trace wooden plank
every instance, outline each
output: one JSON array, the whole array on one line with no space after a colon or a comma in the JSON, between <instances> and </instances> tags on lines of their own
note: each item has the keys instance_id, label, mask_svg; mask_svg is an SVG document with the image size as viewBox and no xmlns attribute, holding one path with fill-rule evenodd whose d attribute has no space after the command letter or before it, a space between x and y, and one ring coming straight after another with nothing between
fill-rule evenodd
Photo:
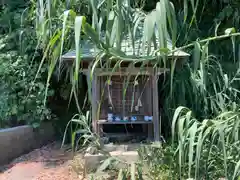
<instances>
[{"instance_id":1,"label":"wooden plank","mask_svg":"<svg viewBox=\"0 0 240 180\"><path fill-rule=\"evenodd\" d=\"M158 74L155 72L154 71L153 82L152 80L153 84L153 118L154 124L153 122L154 126L154 139L155 141L159 141L160 139L160 133L159 116L159 106L158 89Z\"/></svg>"},{"instance_id":2,"label":"wooden plank","mask_svg":"<svg viewBox=\"0 0 240 180\"><path fill-rule=\"evenodd\" d=\"M127 132L129 133L105 133L105 136L118 142L125 142L129 141L128 142L132 140L132 139L136 139L136 137L142 137L147 135L143 133L131 133Z\"/></svg>"},{"instance_id":3,"label":"wooden plank","mask_svg":"<svg viewBox=\"0 0 240 180\"><path fill-rule=\"evenodd\" d=\"M152 77L154 76L149 76L149 80L148 85L149 89L148 87L147 101L148 107L147 105L149 113L151 113L152 116L153 114L153 105L152 107L153 101L152 91L153 89L153 85L152 83L153 79ZM153 124L149 124L148 127L148 137L150 140L153 136Z\"/></svg>"},{"instance_id":4,"label":"wooden plank","mask_svg":"<svg viewBox=\"0 0 240 180\"><path fill-rule=\"evenodd\" d=\"M123 118L126 114L125 115L126 112L125 111L126 97L125 95L125 98L123 94L121 94L122 98L122 105L123 103L122 108L122 114ZM122 85L122 92L123 92L125 87L124 86L124 82ZM125 81L127 77L124 77L124 81Z\"/></svg>"},{"instance_id":5,"label":"wooden plank","mask_svg":"<svg viewBox=\"0 0 240 180\"><path fill-rule=\"evenodd\" d=\"M140 68L121 68L120 70L114 71L111 69L97 68L93 71L95 72L97 76L110 76L108 75L117 76L121 76L138 75L151 75L155 72L154 71L159 75L165 72L169 72L169 69L165 68L155 68L155 69L148 67L149 68L144 68L144 70L143 70ZM85 74L88 73L88 69L84 69L80 71Z\"/></svg>"},{"instance_id":6,"label":"wooden plank","mask_svg":"<svg viewBox=\"0 0 240 180\"><path fill-rule=\"evenodd\" d=\"M151 124L154 122L150 121L125 121L127 122L121 121L114 121L110 122L106 120L98 120L97 123L100 124L117 125L115 124Z\"/></svg>"}]
</instances>

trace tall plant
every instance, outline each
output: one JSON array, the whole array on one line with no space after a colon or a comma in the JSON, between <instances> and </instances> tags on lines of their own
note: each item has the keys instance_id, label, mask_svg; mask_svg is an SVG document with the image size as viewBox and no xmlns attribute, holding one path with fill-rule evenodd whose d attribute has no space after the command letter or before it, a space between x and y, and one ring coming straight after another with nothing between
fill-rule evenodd
<instances>
[{"instance_id":1,"label":"tall plant","mask_svg":"<svg viewBox=\"0 0 240 180\"><path fill-rule=\"evenodd\" d=\"M176 156L178 159L178 167L180 176L184 176L187 171L187 178L203 179L201 178L217 178L224 177L227 179L235 179L240 176L240 171L239 150L239 134L240 127L239 114L239 108L237 107L230 111L226 111L220 114L216 117L212 119L206 119L201 122L194 118L192 111L184 107L180 107L176 109L173 121L172 128L172 137L173 147L175 144L175 137L177 137L177 147Z\"/></svg>"}]
</instances>

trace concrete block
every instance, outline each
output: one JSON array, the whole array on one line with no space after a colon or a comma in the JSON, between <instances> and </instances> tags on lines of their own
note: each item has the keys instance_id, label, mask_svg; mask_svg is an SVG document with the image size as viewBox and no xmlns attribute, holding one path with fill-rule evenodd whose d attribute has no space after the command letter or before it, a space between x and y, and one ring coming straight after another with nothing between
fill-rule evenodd
<instances>
[{"instance_id":1,"label":"concrete block","mask_svg":"<svg viewBox=\"0 0 240 180\"><path fill-rule=\"evenodd\" d=\"M84 156L85 163L84 164L87 171L87 172L91 172L97 170L97 169L101 164L102 161L108 158L107 157L107 156L104 155L99 153L100 154L91 155L93 154L86 153Z\"/></svg>"},{"instance_id":2,"label":"concrete block","mask_svg":"<svg viewBox=\"0 0 240 180\"><path fill-rule=\"evenodd\" d=\"M49 123L47 123L42 125L39 129L34 129L30 126L26 125L17 127L4 129L0 130L0 165L3 165L23 154L27 153L36 148L38 148L53 140L54 140L54 130L53 126Z\"/></svg>"},{"instance_id":3,"label":"concrete block","mask_svg":"<svg viewBox=\"0 0 240 180\"><path fill-rule=\"evenodd\" d=\"M119 157L120 159L130 164L138 161L139 159L137 151L128 151L126 152L122 152L122 153Z\"/></svg>"}]
</instances>

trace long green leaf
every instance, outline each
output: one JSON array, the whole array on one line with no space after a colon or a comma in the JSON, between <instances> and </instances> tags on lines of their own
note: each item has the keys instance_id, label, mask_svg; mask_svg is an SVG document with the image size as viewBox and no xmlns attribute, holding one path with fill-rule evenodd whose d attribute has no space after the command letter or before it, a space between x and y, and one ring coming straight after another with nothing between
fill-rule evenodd
<instances>
[{"instance_id":1,"label":"long green leaf","mask_svg":"<svg viewBox=\"0 0 240 180\"><path fill-rule=\"evenodd\" d=\"M85 17L83 16L76 16L75 21L74 31L75 33L75 39L76 55L75 65L74 80L74 88L75 90L78 89L78 81L80 65L81 57L80 52L80 48L81 32L82 25L85 21Z\"/></svg>"},{"instance_id":2,"label":"long green leaf","mask_svg":"<svg viewBox=\"0 0 240 180\"><path fill-rule=\"evenodd\" d=\"M226 125L222 126L222 125L219 127L217 127L219 132L221 144L222 144L224 159L224 165L225 177L228 178L228 174L227 159L227 155L225 143L225 131L224 133L225 129L224 130L225 126Z\"/></svg>"},{"instance_id":3,"label":"long green leaf","mask_svg":"<svg viewBox=\"0 0 240 180\"><path fill-rule=\"evenodd\" d=\"M190 130L189 143L189 152L188 157L189 155L189 161L188 159L189 163L188 174L188 178L191 178L191 173L193 162L194 151L195 147L194 147L195 145L194 144L196 136L197 130L198 130L197 127L198 129L197 125L198 127L197 123L195 123L190 127L189 132Z\"/></svg>"},{"instance_id":4,"label":"long green leaf","mask_svg":"<svg viewBox=\"0 0 240 180\"><path fill-rule=\"evenodd\" d=\"M68 16L69 16L70 13L71 15L71 16L75 17L76 15L76 13L75 12L71 10L66 10L68 11L64 11L63 19L62 30L61 45L60 56L59 60L60 58L59 68L60 70L60 67L62 63L61 64L62 60L62 56L64 43L65 37L66 25Z\"/></svg>"},{"instance_id":5,"label":"long green leaf","mask_svg":"<svg viewBox=\"0 0 240 180\"><path fill-rule=\"evenodd\" d=\"M171 127L172 131L172 144L174 144L175 131L177 122L178 119L183 110L187 110L185 107L181 106L179 107L175 110L175 111L172 122L172 129Z\"/></svg>"},{"instance_id":6,"label":"long green leaf","mask_svg":"<svg viewBox=\"0 0 240 180\"><path fill-rule=\"evenodd\" d=\"M194 49L193 57L194 67L194 72L198 72L197 71L199 67L200 60L201 52L200 44L197 42L195 42Z\"/></svg>"},{"instance_id":7,"label":"long green leaf","mask_svg":"<svg viewBox=\"0 0 240 180\"><path fill-rule=\"evenodd\" d=\"M131 180L136 180L135 173L136 175L136 166L133 162L131 165Z\"/></svg>"},{"instance_id":8,"label":"long green leaf","mask_svg":"<svg viewBox=\"0 0 240 180\"><path fill-rule=\"evenodd\" d=\"M153 34L154 33L156 20L155 21L156 17L155 19L156 15L156 12L152 11L154 12L152 12L146 16L144 23L144 28L143 32L144 30L143 39L143 44L142 42L143 50L141 51L145 52L145 51L146 41L149 47L150 45L151 47L151 42Z\"/></svg>"},{"instance_id":9,"label":"long green leaf","mask_svg":"<svg viewBox=\"0 0 240 180\"><path fill-rule=\"evenodd\" d=\"M240 174L240 159L236 164L234 171L233 177L232 178L233 180L237 178L237 176L239 180Z\"/></svg>"},{"instance_id":10,"label":"long green leaf","mask_svg":"<svg viewBox=\"0 0 240 180\"><path fill-rule=\"evenodd\" d=\"M116 180L123 180L124 178L124 174L122 169L120 169L118 175L118 179Z\"/></svg>"}]
</instances>

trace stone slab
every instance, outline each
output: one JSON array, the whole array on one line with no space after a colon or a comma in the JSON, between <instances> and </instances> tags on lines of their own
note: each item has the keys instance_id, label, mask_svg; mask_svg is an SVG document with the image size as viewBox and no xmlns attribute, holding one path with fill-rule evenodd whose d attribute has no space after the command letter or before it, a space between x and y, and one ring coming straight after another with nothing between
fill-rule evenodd
<instances>
[{"instance_id":1,"label":"stone slab","mask_svg":"<svg viewBox=\"0 0 240 180\"><path fill-rule=\"evenodd\" d=\"M94 155L87 153L84 156L84 165L87 172L91 172L97 170L97 169L101 164L102 161L108 158L107 157L107 156L104 155L99 153L100 154L94 154Z\"/></svg>"},{"instance_id":2,"label":"stone slab","mask_svg":"<svg viewBox=\"0 0 240 180\"><path fill-rule=\"evenodd\" d=\"M137 159L139 159L137 151L126 151L116 150L118 151L114 151L110 152L110 156L111 156L115 158L120 160L118 164L117 163L117 168L123 168L127 165L125 164L126 163L128 164L135 163L139 160ZM85 167L88 172L97 170L97 168L101 165L102 161L108 158L109 156L104 155L99 153L100 154L94 154L94 155L87 153L86 153L84 157L85 163ZM125 162L125 163L123 163L121 162Z\"/></svg>"},{"instance_id":3,"label":"stone slab","mask_svg":"<svg viewBox=\"0 0 240 180\"><path fill-rule=\"evenodd\" d=\"M54 140L54 138L55 134L54 129L51 123L44 123L38 129L34 129L30 126L28 125L15 127L13 128L9 128L0 130L0 165L3 165L20 156L25 153L27 153L34 149L38 148Z\"/></svg>"}]
</instances>

